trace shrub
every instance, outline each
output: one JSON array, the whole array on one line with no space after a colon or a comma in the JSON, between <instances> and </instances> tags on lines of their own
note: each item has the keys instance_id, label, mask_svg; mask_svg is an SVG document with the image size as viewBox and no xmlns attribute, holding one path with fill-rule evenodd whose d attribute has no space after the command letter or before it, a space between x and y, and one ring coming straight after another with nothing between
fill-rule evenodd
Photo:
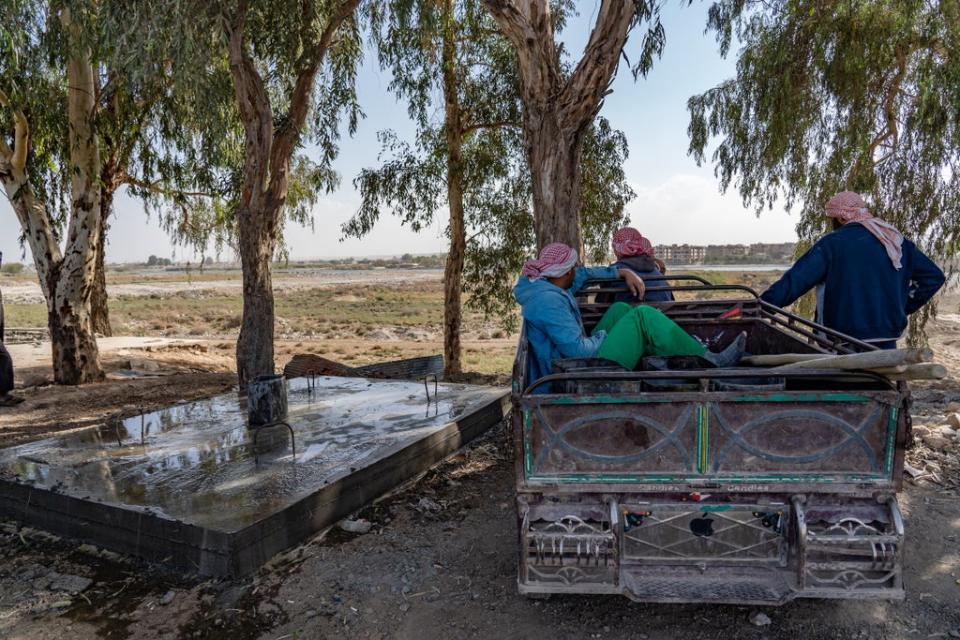
<instances>
[{"instance_id":1,"label":"shrub","mask_svg":"<svg viewBox=\"0 0 960 640\"><path fill-rule=\"evenodd\" d=\"M3 264L0 272L10 275L15 275L19 274L23 271L24 267L23 263L15 262L10 262L12 263Z\"/></svg>"}]
</instances>

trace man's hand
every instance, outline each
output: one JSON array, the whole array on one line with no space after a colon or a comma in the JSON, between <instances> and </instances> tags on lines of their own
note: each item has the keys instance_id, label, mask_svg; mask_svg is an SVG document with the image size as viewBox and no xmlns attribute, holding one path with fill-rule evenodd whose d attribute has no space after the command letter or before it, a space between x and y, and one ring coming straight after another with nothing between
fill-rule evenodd
<instances>
[{"instance_id":1,"label":"man's hand","mask_svg":"<svg viewBox=\"0 0 960 640\"><path fill-rule=\"evenodd\" d=\"M665 264L662 260L658 258L654 258L654 261L658 269L662 275L666 275L666 269Z\"/></svg>"},{"instance_id":2,"label":"man's hand","mask_svg":"<svg viewBox=\"0 0 960 640\"><path fill-rule=\"evenodd\" d=\"M628 288L637 299L642 300L645 293L645 285L642 279L631 270L627 269L619 269L618 272L619 276L624 280Z\"/></svg>"}]
</instances>

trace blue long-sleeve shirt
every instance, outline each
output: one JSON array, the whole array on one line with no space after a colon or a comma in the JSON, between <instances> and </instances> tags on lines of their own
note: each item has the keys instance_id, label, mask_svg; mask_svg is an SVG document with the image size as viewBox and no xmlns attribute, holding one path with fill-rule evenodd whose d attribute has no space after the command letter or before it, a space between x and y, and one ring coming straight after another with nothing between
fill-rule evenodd
<instances>
[{"instance_id":1,"label":"blue long-sleeve shirt","mask_svg":"<svg viewBox=\"0 0 960 640\"><path fill-rule=\"evenodd\" d=\"M928 302L945 283L944 273L909 240L903 239L902 269L894 269L883 245L861 224L849 223L824 237L812 247L775 283L760 296L763 300L780 307L788 306L812 288L823 285L822 298L818 299L817 320L826 326L861 340L887 341L897 339L907 326L907 317Z\"/></svg>"},{"instance_id":2,"label":"blue long-sleeve shirt","mask_svg":"<svg viewBox=\"0 0 960 640\"><path fill-rule=\"evenodd\" d=\"M618 277L617 270L609 267L586 268L578 266L571 289L562 289L543 278L533 281L522 275L514 288L515 299L521 306L522 315L526 323L527 337L531 352L530 382L549 374L554 360L564 358L593 357L598 350L605 337L605 331L597 331L591 336L586 335L578 305L573 294L581 288L588 279ZM546 388L541 386L541 391L545 392Z\"/></svg>"}]
</instances>

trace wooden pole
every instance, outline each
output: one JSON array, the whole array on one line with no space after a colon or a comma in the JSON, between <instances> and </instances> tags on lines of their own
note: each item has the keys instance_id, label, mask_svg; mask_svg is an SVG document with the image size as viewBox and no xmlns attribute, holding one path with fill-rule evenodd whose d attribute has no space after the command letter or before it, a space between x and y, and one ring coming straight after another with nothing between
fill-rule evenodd
<instances>
[{"instance_id":1,"label":"wooden pole","mask_svg":"<svg viewBox=\"0 0 960 640\"><path fill-rule=\"evenodd\" d=\"M928 350L914 349L897 349L895 350L883 350L861 353L833 356L823 358L809 359L773 368L770 372L784 372L810 368L819 369L838 369L847 370L862 369L866 370L896 367L903 365L909 365L927 362L932 359L932 352Z\"/></svg>"}]
</instances>

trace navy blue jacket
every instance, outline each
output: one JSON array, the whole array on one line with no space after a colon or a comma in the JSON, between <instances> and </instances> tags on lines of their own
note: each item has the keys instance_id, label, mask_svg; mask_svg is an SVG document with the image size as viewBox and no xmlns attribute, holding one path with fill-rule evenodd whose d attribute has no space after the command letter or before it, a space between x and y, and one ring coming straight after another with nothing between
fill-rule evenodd
<instances>
[{"instance_id":1,"label":"navy blue jacket","mask_svg":"<svg viewBox=\"0 0 960 640\"><path fill-rule=\"evenodd\" d=\"M822 297L818 296L817 320L828 327L861 340L891 340L900 337L907 325L907 317L927 303L946 281L943 272L909 240L905 239L902 246L903 253L900 271L894 268L882 243L859 223L849 223L822 238L808 251L775 283L760 296L763 300L780 307L788 306L813 287L823 285Z\"/></svg>"},{"instance_id":2,"label":"navy blue jacket","mask_svg":"<svg viewBox=\"0 0 960 640\"><path fill-rule=\"evenodd\" d=\"M622 257L610 267L618 270L624 268L629 269L642 279L648 287L662 287L667 286L668 282L655 280L647 283L645 279L664 275L658 269L654 260L649 255ZM643 298L643 302L666 302L675 300L671 291L648 291ZM623 293L619 293L615 295L614 301L621 301L635 304L637 300L629 290L625 282L619 281L611 286L623 289Z\"/></svg>"}]
</instances>

